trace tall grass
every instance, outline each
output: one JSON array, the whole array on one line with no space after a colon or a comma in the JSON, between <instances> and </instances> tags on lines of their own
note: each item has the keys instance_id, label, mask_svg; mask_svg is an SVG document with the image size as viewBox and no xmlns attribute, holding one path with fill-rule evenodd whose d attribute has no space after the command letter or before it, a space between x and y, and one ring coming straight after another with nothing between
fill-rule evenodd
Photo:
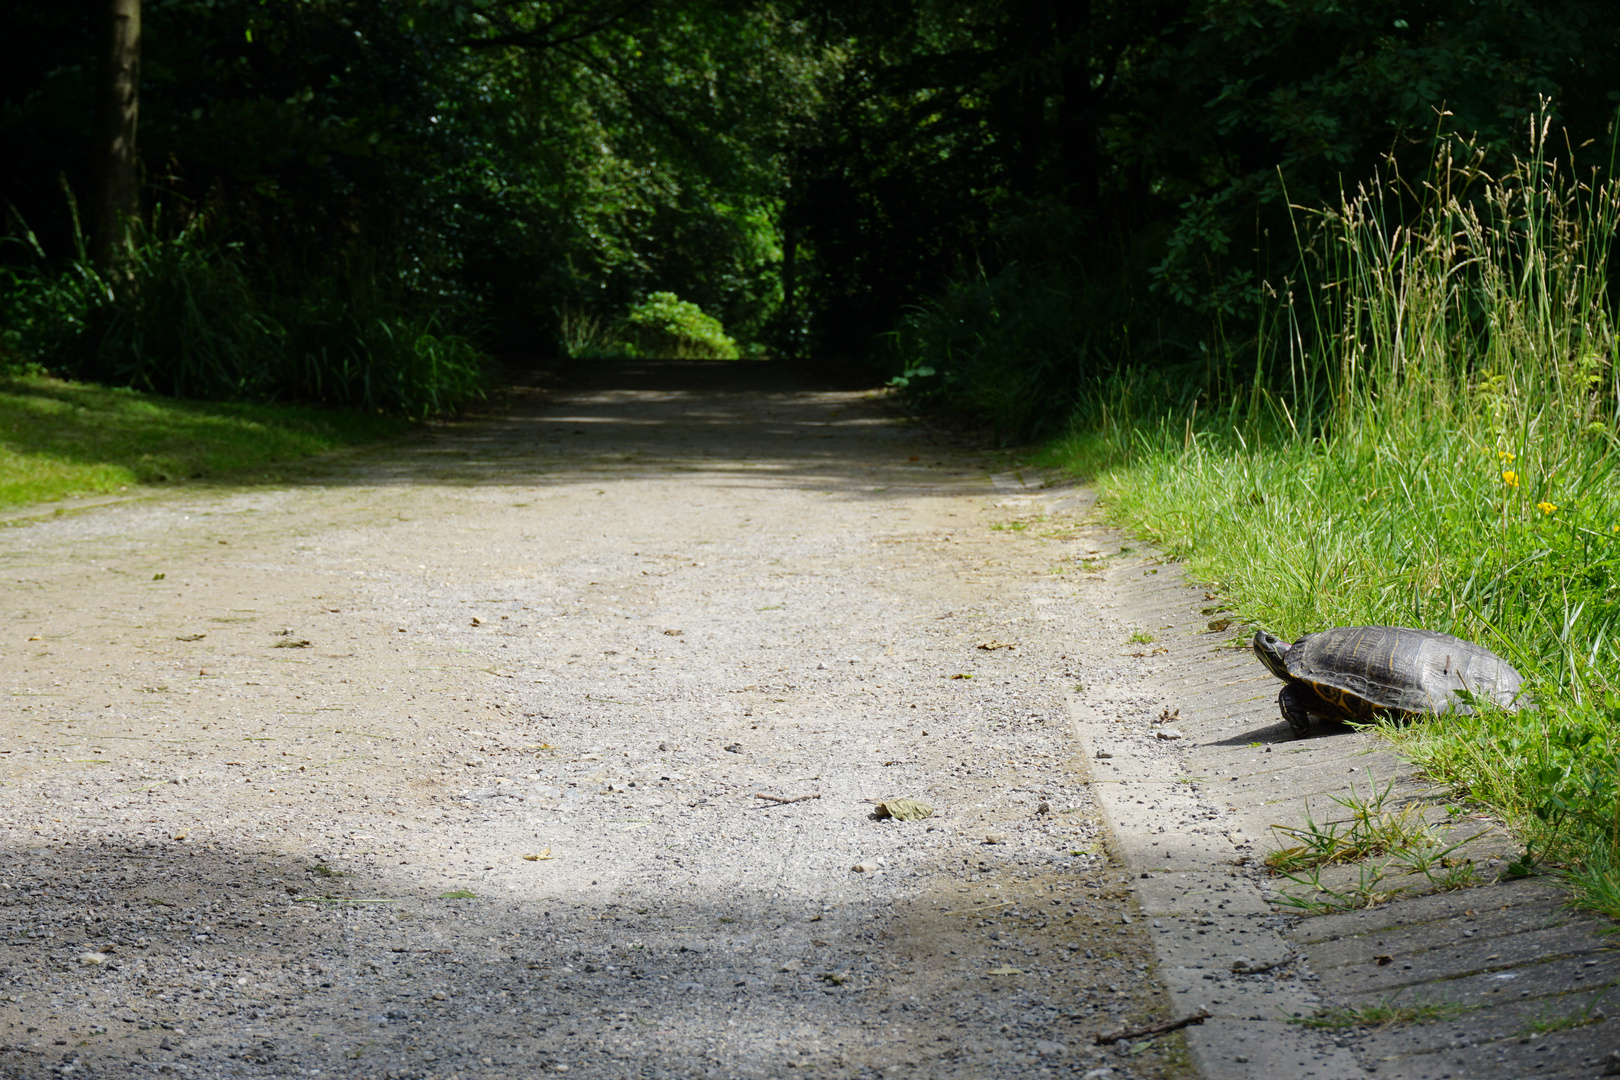
<instances>
[{"instance_id":1,"label":"tall grass","mask_svg":"<svg viewBox=\"0 0 1620 1080\"><path fill-rule=\"evenodd\" d=\"M1616 329L1606 272L1620 212L1620 186L1570 177L1548 153L1543 123L1532 132L1535 151L1503 176L1488 176L1466 145L1446 152L1426 185L1411 188L1395 176L1303 221L1301 233L1311 275L1278 295L1254 388L1195 418L1191 410L1131 410L1128 379L1093 389L1086 404L1089 433L1057 448L1056 456L1110 461L1098 481L1118 519L1148 533L1230 594L1246 619L1286 635L1344 623L1416 625L1456 633L1502 652L1529 677L1537 708L1411 726L1396 737L1423 766L1504 813L1535 852L1568 872L1580 902L1620 919L1620 475L1616 468Z\"/></svg>"},{"instance_id":2,"label":"tall grass","mask_svg":"<svg viewBox=\"0 0 1620 1080\"><path fill-rule=\"evenodd\" d=\"M279 380L284 396L417 417L446 412L483 396L490 383L490 361L469 337L452 329L457 315L407 295L396 276L364 258L272 294L266 309L281 327Z\"/></svg>"},{"instance_id":3,"label":"tall grass","mask_svg":"<svg viewBox=\"0 0 1620 1080\"><path fill-rule=\"evenodd\" d=\"M239 248L210 239L199 223L172 237L146 234L115 274L98 273L81 248L73 259L51 264L29 235L37 262L26 268L0 267L0 344L11 367L28 364L70 376L183 398L249 401L301 400L418 417L447 410L483 395L489 381L488 361L470 338L447 327L448 312L409 294L387 270L368 258L351 258L313 274L251 272Z\"/></svg>"}]
</instances>

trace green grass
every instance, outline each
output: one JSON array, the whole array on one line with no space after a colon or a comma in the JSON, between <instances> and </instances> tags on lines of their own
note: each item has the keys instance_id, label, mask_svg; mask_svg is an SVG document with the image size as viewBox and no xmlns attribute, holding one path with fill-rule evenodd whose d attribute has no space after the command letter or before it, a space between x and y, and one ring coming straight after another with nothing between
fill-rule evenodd
<instances>
[{"instance_id":1,"label":"green grass","mask_svg":"<svg viewBox=\"0 0 1620 1080\"><path fill-rule=\"evenodd\" d=\"M1606 1015L1597 1009L1604 996L1604 991L1613 987L1611 983L1609 987L1602 988L1584 1005L1562 1012L1546 1010L1527 1022L1521 1030L1521 1036L1552 1033L1575 1029L1604 1021Z\"/></svg>"},{"instance_id":2,"label":"green grass","mask_svg":"<svg viewBox=\"0 0 1620 1080\"><path fill-rule=\"evenodd\" d=\"M1537 156L1497 180L1455 163L1420 193L1395 184L1352 198L1302 232L1302 248L1321 253L1313 279L1280 291L1250 392L1202 413L1144 414L1145 395L1126 380L1094 390L1085 430L1046 449L1042 460L1092 477L1113 520L1146 536L1231 600L1235 617L1287 637L1333 625L1406 624L1453 633L1499 651L1524 673L1536 706L1511 715L1497 710L1389 729L1399 748L1433 775L1506 817L1533 857L1566 873L1581 904L1620 919L1620 487L1615 324L1603 273L1620 211L1620 189L1574 185ZM1390 205L1397 198L1424 200L1419 209Z\"/></svg>"},{"instance_id":3,"label":"green grass","mask_svg":"<svg viewBox=\"0 0 1620 1080\"><path fill-rule=\"evenodd\" d=\"M1395 782L1391 779L1381 789L1375 782L1362 794L1352 782L1350 796L1330 796L1338 820L1317 821L1308 807L1303 825L1272 827L1283 846L1267 855L1264 865L1299 889L1282 888L1283 905L1312 914L1367 908L1413 892L1451 891L1477 884L1473 861L1454 854L1474 836L1453 840L1451 825L1430 826L1419 804L1389 805ZM1322 868L1339 864L1358 864L1358 881L1341 888L1326 887L1321 880Z\"/></svg>"},{"instance_id":4,"label":"green grass","mask_svg":"<svg viewBox=\"0 0 1620 1080\"><path fill-rule=\"evenodd\" d=\"M1410 1004L1397 1003L1398 994L1373 1005L1357 1008L1343 1008L1327 1009L1314 1015L1290 1021L1305 1027L1326 1030L1343 1030L1353 1028L1377 1028L1427 1023L1453 1018L1468 1012L1471 1007L1456 1003L1413 1000Z\"/></svg>"},{"instance_id":5,"label":"green grass","mask_svg":"<svg viewBox=\"0 0 1620 1080\"><path fill-rule=\"evenodd\" d=\"M374 441L399 433L408 426L403 420L366 413L305 406L200 403L35 376L0 379L0 506L17 506L122 490L136 485L225 476L281 464L340 447Z\"/></svg>"}]
</instances>

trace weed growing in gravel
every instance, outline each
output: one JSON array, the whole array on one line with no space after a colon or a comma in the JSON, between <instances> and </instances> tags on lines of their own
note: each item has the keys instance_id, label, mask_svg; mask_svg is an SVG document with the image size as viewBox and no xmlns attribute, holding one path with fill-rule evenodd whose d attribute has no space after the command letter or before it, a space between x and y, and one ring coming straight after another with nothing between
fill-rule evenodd
<instances>
[{"instance_id":1,"label":"weed growing in gravel","mask_svg":"<svg viewBox=\"0 0 1620 1080\"><path fill-rule=\"evenodd\" d=\"M1338 1030L1358 1027L1371 1028L1406 1024L1425 1023L1449 1018L1468 1012L1470 1007L1455 1003L1417 1000L1404 1004L1397 1003L1398 993L1373 1005L1356 1008L1330 1008L1308 1017L1291 1018L1290 1022L1315 1029Z\"/></svg>"},{"instance_id":2,"label":"weed growing in gravel","mask_svg":"<svg viewBox=\"0 0 1620 1080\"><path fill-rule=\"evenodd\" d=\"M1285 872L1331 864L1352 862L1406 846L1414 841L1428 839L1429 829L1410 805L1394 811L1385 807L1394 785L1392 779L1381 791L1374 788L1369 798L1361 799L1352 783L1350 796L1331 796L1332 801L1350 812L1349 821L1317 823L1310 814L1308 803L1305 823L1299 827L1273 826L1274 832L1299 843L1272 853L1264 861L1270 869Z\"/></svg>"},{"instance_id":3,"label":"weed growing in gravel","mask_svg":"<svg viewBox=\"0 0 1620 1080\"><path fill-rule=\"evenodd\" d=\"M1133 632L1127 637L1127 642L1133 644L1145 644L1153 642L1156 639L1152 633L1142 630L1138 630Z\"/></svg>"},{"instance_id":4,"label":"weed growing in gravel","mask_svg":"<svg viewBox=\"0 0 1620 1080\"><path fill-rule=\"evenodd\" d=\"M1282 892L1278 905L1294 909L1308 915L1321 915L1373 907L1395 898L1402 890L1382 887L1389 870L1388 863L1358 867L1359 880L1346 889L1335 889L1320 883L1321 867L1314 867L1295 873L1286 873L1282 875L1295 885L1302 887L1303 892Z\"/></svg>"},{"instance_id":5,"label":"weed growing in gravel","mask_svg":"<svg viewBox=\"0 0 1620 1080\"><path fill-rule=\"evenodd\" d=\"M1303 826L1273 826L1274 832L1294 843L1268 854L1263 863L1304 892L1283 891L1281 904L1312 914L1372 907L1423 886L1411 881L1391 886L1393 879L1421 877L1430 891L1450 891L1476 883L1473 861L1456 857L1456 852L1475 836L1451 842L1452 825L1437 830L1423 819L1419 805L1390 806L1393 778L1380 789L1375 782L1363 798L1352 783L1350 796L1332 796L1332 801L1350 813L1346 820L1319 822L1307 811ZM1359 879L1348 888L1334 889L1320 882L1323 867L1352 863L1381 856L1387 857L1359 868Z\"/></svg>"},{"instance_id":6,"label":"weed growing in gravel","mask_svg":"<svg viewBox=\"0 0 1620 1080\"><path fill-rule=\"evenodd\" d=\"M1543 1012L1526 1023L1520 1035L1545 1034L1574 1029L1591 1024L1603 1022L1608 1017L1596 1008L1605 992L1616 984L1610 983L1593 996L1586 1005L1564 1013Z\"/></svg>"}]
</instances>

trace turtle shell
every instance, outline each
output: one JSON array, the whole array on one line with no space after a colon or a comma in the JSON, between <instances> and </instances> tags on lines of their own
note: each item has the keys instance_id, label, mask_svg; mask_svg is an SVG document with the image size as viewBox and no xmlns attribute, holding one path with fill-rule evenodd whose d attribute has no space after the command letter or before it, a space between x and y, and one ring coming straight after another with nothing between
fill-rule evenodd
<instances>
[{"instance_id":1,"label":"turtle shell","mask_svg":"<svg viewBox=\"0 0 1620 1080\"><path fill-rule=\"evenodd\" d=\"M1322 703L1340 712L1340 718L1369 719L1377 712L1420 714L1471 711L1456 695L1459 689L1493 700L1509 710L1517 709L1523 680L1519 672L1498 655L1478 645L1447 634L1420 629L1380 626L1336 628L1303 636L1290 647L1282 659L1288 678L1308 688Z\"/></svg>"}]
</instances>

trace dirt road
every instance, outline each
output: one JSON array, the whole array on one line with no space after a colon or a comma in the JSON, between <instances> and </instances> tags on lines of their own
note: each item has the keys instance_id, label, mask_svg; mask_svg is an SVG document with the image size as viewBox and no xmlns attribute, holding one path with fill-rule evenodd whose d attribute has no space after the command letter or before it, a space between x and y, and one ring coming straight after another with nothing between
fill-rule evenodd
<instances>
[{"instance_id":1,"label":"dirt road","mask_svg":"<svg viewBox=\"0 0 1620 1080\"><path fill-rule=\"evenodd\" d=\"M613 366L517 395L506 413L313 467L299 484L171 492L0 529L0 668L10 701L0 725L0 1075L27 1076L628 1077L1181 1076L1177 1038L1094 1047L1092 1035L1162 1016L1163 1003L1121 870L1111 869L1062 704L1085 649L1122 648L1127 630L1088 605L1070 525L991 481L991 460L930 441L867 390L810 386L764 364ZM903 821L874 816L897 797L930 803L932 817Z\"/></svg>"}]
</instances>

